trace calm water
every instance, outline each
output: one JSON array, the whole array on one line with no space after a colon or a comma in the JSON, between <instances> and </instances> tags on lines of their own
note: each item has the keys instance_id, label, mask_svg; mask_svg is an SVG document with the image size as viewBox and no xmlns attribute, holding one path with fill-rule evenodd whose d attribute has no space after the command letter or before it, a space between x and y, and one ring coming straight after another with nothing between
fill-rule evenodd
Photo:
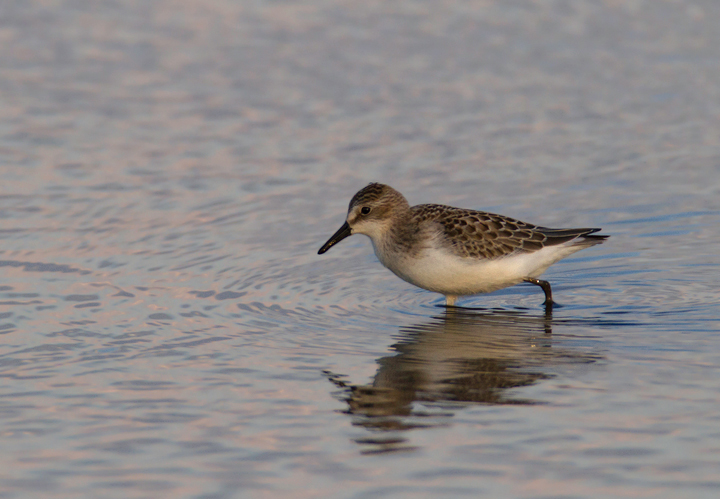
<instances>
[{"instance_id":1,"label":"calm water","mask_svg":"<svg viewBox=\"0 0 720 499\"><path fill-rule=\"evenodd\" d=\"M707 1L444 2L314 2L5 0L0 8L0 338L0 497L6 498L485 497L551 498L717 497L720 493L720 54L720 3ZM539 288L523 285L458 302L468 309L445 312L441 297L403 283L378 263L367 239L356 235L319 257L316 249L341 225L350 196L369 181L388 182L415 203L436 202L494 211L546 226L602 226L610 241L560 262L545 273L561 306L546 316Z\"/></svg>"}]
</instances>

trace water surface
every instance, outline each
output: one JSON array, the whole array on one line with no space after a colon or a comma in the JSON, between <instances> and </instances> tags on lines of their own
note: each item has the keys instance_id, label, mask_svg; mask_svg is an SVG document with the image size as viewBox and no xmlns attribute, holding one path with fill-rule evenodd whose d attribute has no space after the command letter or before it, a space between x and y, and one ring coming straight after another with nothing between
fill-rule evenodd
<instances>
[{"instance_id":1,"label":"water surface","mask_svg":"<svg viewBox=\"0 0 720 499\"><path fill-rule=\"evenodd\" d=\"M154 2L10 1L0 9L0 114L0 337L0 497L234 498L239 497L715 497L720 490L719 271L720 200L720 40L716 2L266 2ZM465 309L444 310L441 297L400 281L376 261L366 237L351 237L320 257L316 250L341 224L351 195L371 180L389 183L416 203L435 202L493 211L549 227L603 227L610 240L556 264L545 274L560 305L547 315L538 287L525 285L458 301Z\"/></svg>"}]
</instances>

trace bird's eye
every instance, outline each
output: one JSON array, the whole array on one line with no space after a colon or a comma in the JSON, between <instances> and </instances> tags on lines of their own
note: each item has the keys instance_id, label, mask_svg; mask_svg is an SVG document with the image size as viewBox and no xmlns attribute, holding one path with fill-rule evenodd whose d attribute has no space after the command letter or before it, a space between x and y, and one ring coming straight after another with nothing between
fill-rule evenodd
<instances>
[{"instance_id":1,"label":"bird's eye","mask_svg":"<svg viewBox=\"0 0 720 499\"><path fill-rule=\"evenodd\" d=\"M361 214L366 215L370 213L371 209L371 208L366 206L361 208Z\"/></svg>"}]
</instances>

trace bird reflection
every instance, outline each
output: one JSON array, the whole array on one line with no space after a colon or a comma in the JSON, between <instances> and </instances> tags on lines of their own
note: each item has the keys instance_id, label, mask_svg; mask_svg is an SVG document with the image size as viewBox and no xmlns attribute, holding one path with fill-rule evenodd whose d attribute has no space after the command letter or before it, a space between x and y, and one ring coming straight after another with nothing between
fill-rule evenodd
<instances>
[{"instance_id":1,"label":"bird reflection","mask_svg":"<svg viewBox=\"0 0 720 499\"><path fill-rule=\"evenodd\" d=\"M396 354L378 359L379 367L371 385L352 385L341 376L326 372L331 381L342 390L339 395L348 405L347 413L354 416L353 423L374 430L400 430L449 424L449 418L457 407L468 404L535 404L540 402L520 396L514 388L529 386L551 376L548 372L557 364L589 363L598 360L597 356L574 352L553 344L551 308L542 316L533 316L522 312L477 310L448 307L444 314L427 322L401 329L399 341L391 347ZM361 443L383 444L386 448L377 451L399 450L403 440L396 437L389 439L363 439Z\"/></svg>"}]
</instances>

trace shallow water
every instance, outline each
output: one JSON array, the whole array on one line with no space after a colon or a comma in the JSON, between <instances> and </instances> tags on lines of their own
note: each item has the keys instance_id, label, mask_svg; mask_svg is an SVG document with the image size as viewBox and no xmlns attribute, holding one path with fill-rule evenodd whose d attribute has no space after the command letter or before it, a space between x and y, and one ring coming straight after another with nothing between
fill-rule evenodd
<instances>
[{"instance_id":1,"label":"shallow water","mask_svg":"<svg viewBox=\"0 0 720 499\"><path fill-rule=\"evenodd\" d=\"M0 497L478 497L715 497L720 491L720 318L717 276L720 265L720 33L716 28L720 6L714 2L267 2L155 2L16 1L0 8L1 125L0 281ZM351 194L371 180L392 184L414 203L435 202L493 211L551 227L603 227L610 240L556 264L545 274L560 305L546 315L538 287L525 285L458 301L465 309L444 310L441 297L409 286L379 265L366 238L352 237L320 257L316 250L341 225Z\"/></svg>"}]
</instances>

